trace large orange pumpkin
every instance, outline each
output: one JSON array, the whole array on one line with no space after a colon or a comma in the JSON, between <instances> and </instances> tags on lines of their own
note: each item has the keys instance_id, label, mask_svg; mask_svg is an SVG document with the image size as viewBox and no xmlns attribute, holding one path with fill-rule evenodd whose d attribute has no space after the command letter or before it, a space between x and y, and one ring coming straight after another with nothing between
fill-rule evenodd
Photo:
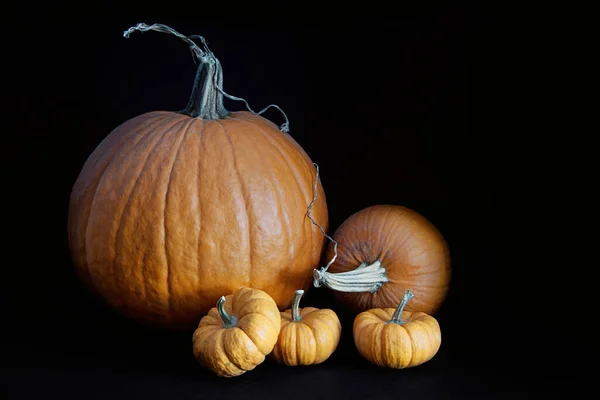
<instances>
[{"instance_id":1,"label":"large orange pumpkin","mask_svg":"<svg viewBox=\"0 0 600 400\"><path fill-rule=\"evenodd\" d=\"M229 112L223 107L222 70L218 61L208 49L202 50L188 38L163 25L139 25L129 30L153 30L172 33L186 40L201 62L188 108L182 112L158 111L146 113L125 122L109 134L90 155L74 185L70 201L68 231L73 261L84 281L113 307L128 316L144 322L166 326L193 326L216 302L223 293L231 293L244 286L263 290L273 297L280 309L290 308L296 288L310 288L312 272L319 262L325 239L317 227L307 217L307 208L313 198L317 172L310 158L294 139L271 122L253 112ZM326 199L322 186L318 185L312 216L324 228L328 223Z\"/></svg>"}]
</instances>

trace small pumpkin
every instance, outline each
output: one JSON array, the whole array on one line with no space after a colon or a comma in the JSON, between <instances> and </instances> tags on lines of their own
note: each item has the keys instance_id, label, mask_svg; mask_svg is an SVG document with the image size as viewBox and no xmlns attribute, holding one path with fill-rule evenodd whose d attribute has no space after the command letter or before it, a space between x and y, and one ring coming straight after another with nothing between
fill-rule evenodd
<instances>
[{"instance_id":1,"label":"small pumpkin","mask_svg":"<svg viewBox=\"0 0 600 400\"><path fill-rule=\"evenodd\" d=\"M239 287L247 286L264 290L275 300L281 310L289 308L295 289L310 287L312 270L318 265L325 246L325 239L317 227L306 218L307 207L315 195L313 218L326 230L328 217L325 194L320 184L313 193L316 171L310 158L288 132L256 113L244 111L231 112L224 108L223 75L220 62L207 47L201 48L189 38L162 24L139 24L125 32L125 37L134 31L158 31L175 35L189 45L199 65L189 103L183 111L152 111L135 117L121 124L102 141L85 162L72 190L68 218L68 236L72 259L79 275L91 290L122 314L146 323L173 328L193 329L223 293L231 293Z\"/></svg>"},{"instance_id":2,"label":"small pumpkin","mask_svg":"<svg viewBox=\"0 0 600 400\"><path fill-rule=\"evenodd\" d=\"M404 311L405 307L410 299L414 296L410 290L406 290L405 294L397 308L376 308L362 312L355 317L353 328L353 336L356 347L361 355L370 362L381 367L401 369L420 365L432 359L437 353L441 345L441 331L438 321L433 317L425 313Z\"/></svg>"},{"instance_id":3,"label":"small pumpkin","mask_svg":"<svg viewBox=\"0 0 600 400\"><path fill-rule=\"evenodd\" d=\"M281 326L281 319L280 312L274 300L264 291L252 288L241 288L230 295L221 297L216 304L200 321L198 326L193 335L193 353L200 365L213 371L217 376L228 377L235 377L253 369L264 361L276 343Z\"/></svg>"},{"instance_id":4,"label":"small pumpkin","mask_svg":"<svg viewBox=\"0 0 600 400\"><path fill-rule=\"evenodd\" d=\"M420 311L433 315L439 310L449 292L451 273L451 263L448 245L439 230L421 214L404 206L394 205L375 205L360 210L345 220L334 233L332 243L328 246L326 256L331 260L330 265L314 272L315 286L325 285L333 290L334 296L355 313L374 308L396 307L403 296L404 291L409 288L415 292L415 300L407 306L407 311Z\"/></svg>"},{"instance_id":5,"label":"small pumpkin","mask_svg":"<svg viewBox=\"0 0 600 400\"><path fill-rule=\"evenodd\" d=\"M298 308L304 290L296 290L291 308L281 313L282 324L277 343L269 357L279 363L290 366L319 364L327 360L336 349L339 343L342 329L340 321L336 313L330 309L321 309L310 307Z\"/></svg>"}]
</instances>

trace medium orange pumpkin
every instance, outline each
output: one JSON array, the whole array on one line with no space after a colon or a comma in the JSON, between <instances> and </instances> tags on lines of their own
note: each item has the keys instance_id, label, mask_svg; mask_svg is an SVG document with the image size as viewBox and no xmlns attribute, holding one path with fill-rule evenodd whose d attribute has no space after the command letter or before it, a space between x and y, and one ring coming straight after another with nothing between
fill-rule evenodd
<instances>
[{"instance_id":1,"label":"medium orange pumpkin","mask_svg":"<svg viewBox=\"0 0 600 400\"><path fill-rule=\"evenodd\" d=\"M314 270L315 286L324 285L332 289L335 296L353 311L358 312L376 308L395 308L409 287L414 293L415 299L405 307L407 311L419 311L432 315L437 312L447 296L449 290L451 274L450 255L448 245L436 227L423 216L415 211L405 207L396 205L375 205L361 210L352 215L343 222L334 233L332 242L327 249L327 259L334 260L327 269Z\"/></svg>"},{"instance_id":2,"label":"medium orange pumpkin","mask_svg":"<svg viewBox=\"0 0 600 400\"><path fill-rule=\"evenodd\" d=\"M296 288L310 288L312 270L318 265L324 246L324 238L318 228L305 216L314 194L313 217L324 228L328 223L327 207L323 187L317 184L317 193L312 194L317 175L311 159L296 141L284 130L254 112L229 112L223 107L222 70L218 61L206 47L203 51L190 39L163 25L139 24L126 32L153 30L171 33L185 40L196 55L200 64L190 102L183 112L155 111L127 120L107 136L87 159L74 185L70 199L68 224L69 242L75 266L85 282L112 306L124 314L141 321L166 326L191 327L216 303L222 293L231 293L243 286L264 290L274 299L280 309L289 308Z\"/></svg>"}]
</instances>

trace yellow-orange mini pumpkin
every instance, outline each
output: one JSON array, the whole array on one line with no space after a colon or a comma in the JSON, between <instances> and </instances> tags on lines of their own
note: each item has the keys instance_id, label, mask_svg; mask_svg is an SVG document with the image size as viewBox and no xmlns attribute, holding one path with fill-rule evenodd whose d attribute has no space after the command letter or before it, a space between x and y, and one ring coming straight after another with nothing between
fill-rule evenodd
<instances>
[{"instance_id":1,"label":"yellow-orange mini pumpkin","mask_svg":"<svg viewBox=\"0 0 600 400\"><path fill-rule=\"evenodd\" d=\"M207 315L202 318L193 336L193 352L200 365L213 371L217 376L230 377L238 376L253 369L264 361L266 356L272 351L277 340L281 325L280 311L272 298L265 291L249 288L240 288L233 294L221 297L217 303L217 307L212 308Z\"/></svg>"},{"instance_id":2,"label":"yellow-orange mini pumpkin","mask_svg":"<svg viewBox=\"0 0 600 400\"><path fill-rule=\"evenodd\" d=\"M282 364L291 366L319 364L327 360L336 349L339 343L342 329L339 318L333 310L310 307L299 308L300 299L305 291L297 289L291 308L281 313L282 324L277 343L269 357Z\"/></svg>"},{"instance_id":3,"label":"yellow-orange mini pumpkin","mask_svg":"<svg viewBox=\"0 0 600 400\"><path fill-rule=\"evenodd\" d=\"M413 312L403 311L406 304L413 296L411 291L407 290L402 300L396 309L392 308L377 308L362 312L356 316L353 327L353 333L355 344L359 352L365 359L378 366L399 369L418 366L432 359L437 353L441 344L441 333L439 324L435 318L422 312Z\"/></svg>"},{"instance_id":4,"label":"yellow-orange mini pumpkin","mask_svg":"<svg viewBox=\"0 0 600 400\"><path fill-rule=\"evenodd\" d=\"M313 199L316 170L310 158L286 130L253 112L229 112L223 107L222 70L219 62L208 48L203 50L190 39L163 25L140 24L126 32L154 30L174 34L188 43L198 59L199 67L189 104L183 112L160 111L150 112L128 120L109 134L87 159L74 185L70 200L68 230L72 259L82 279L111 306L130 317L157 325L193 328L223 293L231 293L239 287L247 286L264 290L273 298L281 310L289 308L295 289L310 287L312 270L319 264L325 238L306 216L307 208ZM327 227L327 208L323 188L319 184L312 214L321 226Z\"/></svg>"}]
</instances>

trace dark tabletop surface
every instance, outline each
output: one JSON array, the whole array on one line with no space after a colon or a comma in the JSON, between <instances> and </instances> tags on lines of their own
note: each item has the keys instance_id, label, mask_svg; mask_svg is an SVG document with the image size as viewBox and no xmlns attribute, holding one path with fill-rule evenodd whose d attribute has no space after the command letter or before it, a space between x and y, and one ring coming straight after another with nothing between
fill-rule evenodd
<instances>
[{"instance_id":1,"label":"dark tabletop surface","mask_svg":"<svg viewBox=\"0 0 600 400\"><path fill-rule=\"evenodd\" d=\"M72 290L71 294L77 297L77 305L67 301L50 301L39 309L39 318L33 317L35 323L20 316L12 316L11 324L2 326L4 348L0 366L0 392L2 399L117 399L134 398L157 399L227 399L239 396L250 399L278 397L289 398L375 399L381 398L430 399L458 399L471 398L526 399L531 380L527 377L524 362L517 353L500 353L501 347L483 343L476 322L460 316L455 323L442 310L439 316L443 334L442 348L432 360L418 367L402 370L383 369L370 364L359 355L354 346L350 329L353 316L339 309L338 313L343 325L342 339L336 352L321 365L304 367L284 367L267 360L254 370L236 378L219 378L199 366L192 355L191 336L186 333L163 332L143 327L122 318L87 296L83 291ZM305 304L338 306L329 294L314 289L305 296ZM461 323L474 325L463 329Z\"/></svg>"}]
</instances>

